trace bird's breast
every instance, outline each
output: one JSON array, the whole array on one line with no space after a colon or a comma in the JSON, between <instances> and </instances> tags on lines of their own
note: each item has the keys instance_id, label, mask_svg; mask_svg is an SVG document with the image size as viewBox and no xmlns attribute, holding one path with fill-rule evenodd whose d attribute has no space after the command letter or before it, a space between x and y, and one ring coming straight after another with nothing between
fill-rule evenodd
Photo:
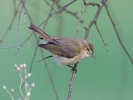
<instances>
[{"instance_id":1,"label":"bird's breast","mask_svg":"<svg viewBox=\"0 0 133 100\"><path fill-rule=\"evenodd\" d=\"M72 58L69 58L61 56L54 54L52 54L54 58L57 63L57 64L62 66L63 64L65 66L75 64L82 60L83 59L87 57L89 57L89 56L86 52L82 52L82 53Z\"/></svg>"}]
</instances>

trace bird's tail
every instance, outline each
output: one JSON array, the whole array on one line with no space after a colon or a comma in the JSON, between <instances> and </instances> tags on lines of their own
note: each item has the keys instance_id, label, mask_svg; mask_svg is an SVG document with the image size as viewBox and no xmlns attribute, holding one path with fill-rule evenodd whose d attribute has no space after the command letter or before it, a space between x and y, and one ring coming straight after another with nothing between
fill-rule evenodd
<instances>
[{"instance_id":1,"label":"bird's tail","mask_svg":"<svg viewBox=\"0 0 133 100\"><path fill-rule=\"evenodd\" d=\"M40 34L46 41L50 41L51 39L51 37L46 33L38 27L33 24L30 24L29 30L30 29Z\"/></svg>"}]
</instances>

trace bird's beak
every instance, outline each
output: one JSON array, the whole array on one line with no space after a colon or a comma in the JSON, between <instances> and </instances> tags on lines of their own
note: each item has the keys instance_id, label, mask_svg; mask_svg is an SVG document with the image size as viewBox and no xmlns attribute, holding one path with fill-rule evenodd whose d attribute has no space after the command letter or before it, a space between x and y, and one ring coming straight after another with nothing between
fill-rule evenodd
<instances>
[{"instance_id":1,"label":"bird's beak","mask_svg":"<svg viewBox=\"0 0 133 100\"><path fill-rule=\"evenodd\" d=\"M92 57L97 58L93 55L92 53Z\"/></svg>"}]
</instances>

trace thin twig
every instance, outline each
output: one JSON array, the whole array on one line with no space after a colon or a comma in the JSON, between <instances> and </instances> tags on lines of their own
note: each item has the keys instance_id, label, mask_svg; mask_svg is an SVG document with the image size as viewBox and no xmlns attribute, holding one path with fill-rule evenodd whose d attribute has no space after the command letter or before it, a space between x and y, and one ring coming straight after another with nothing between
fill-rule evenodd
<instances>
[{"instance_id":1,"label":"thin twig","mask_svg":"<svg viewBox=\"0 0 133 100\"><path fill-rule=\"evenodd\" d=\"M132 64L133 64L133 59L132 58L126 49L121 40L117 30L116 27L116 26L109 12L107 5L105 3L105 8L108 15L112 24L115 31L117 37L120 43L120 44L129 58Z\"/></svg>"},{"instance_id":2,"label":"thin twig","mask_svg":"<svg viewBox=\"0 0 133 100\"><path fill-rule=\"evenodd\" d=\"M12 100L16 100L12 97L14 96L6 89L5 91L10 95L11 99Z\"/></svg>"},{"instance_id":3,"label":"thin twig","mask_svg":"<svg viewBox=\"0 0 133 100\"><path fill-rule=\"evenodd\" d=\"M77 29L76 38L78 37L80 24L80 20L83 20L81 18L82 16L86 11L87 6L85 6L83 10L82 12L81 10L81 13L78 17L77 25Z\"/></svg>"},{"instance_id":4,"label":"thin twig","mask_svg":"<svg viewBox=\"0 0 133 100\"><path fill-rule=\"evenodd\" d=\"M58 95L55 87L53 81L51 74L45 60L44 59L44 63L46 70L47 70L50 81L55 95L56 96L56 100L59 100L59 96ZM49 18L50 17L52 12L54 9L54 5L56 1L57 0L54 0L51 8L49 14L47 18ZM41 53L43 58L49 58L52 56L46 57L44 57L44 55L42 49L40 48ZM48 21L47 19L44 25L43 30L45 28L48 22ZM41 24L40 23L40 25L41 25Z\"/></svg>"},{"instance_id":5,"label":"thin twig","mask_svg":"<svg viewBox=\"0 0 133 100\"><path fill-rule=\"evenodd\" d=\"M102 0L101 4L100 4L93 2L87 3L85 2L87 1L83 0L85 5L86 6L90 5L94 6L98 6L98 8L97 12L94 17L93 19L88 26L89 27L84 28L86 29L86 33L84 39L87 40L88 39L89 31L91 27L97 20L102 9L102 8L106 2L108 0Z\"/></svg>"},{"instance_id":6,"label":"thin twig","mask_svg":"<svg viewBox=\"0 0 133 100\"><path fill-rule=\"evenodd\" d=\"M21 1L22 5L19 15L18 22L18 48L17 46L18 49L15 55L16 55L19 50L20 46L20 20L22 11L24 6L26 2L26 0L22 2Z\"/></svg>"},{"instance_id":7,"label":"thin twig","mask_svg":"<svg viewBox=\"0 0 133 100\"><path fill-rule=\"evenodd\" d=\"M49 2L48 0L44 0L47 5L51 7L49 8L52 8L52 6ZM52 9L55 11L56 11L54 8ZM54 2L55 0L52 1Z\"/></svg>"},{"instance_id":8,"label":"thin twig","mask_svg":"<svg viewBox=\"0 0 133 100\"><path fill-rule=\"evenodd\" d=\"M40 39L38 37L37 43L33 56L29 70L29 73L31 73L32 66L33 66L34 59L35 59L38 48L39 41Z\"/></svg>"},{"instance_id":9,"label":"thin twig","mask_svg":"<svg viewBox=\"0 0 133 100\"><path fill-rule=\"evenodd\" d=\"M23 85L23 81L25 84L25 82L22 77L21 71L21 69L19 73L18 71L19 77L20 75L20 80L19 91L22 97L25 99L25 97L21 90L21 86Z\"/></svg>"},{"instance_id":10,"label":"thin twig","mask_svg":"<svg viewBox=\"0 0 133 100\"><path fill-rule=\"evenodd\" d=\"M77 19L79 18L79 15L78 17L77 12L73 12L67 9L67 8L63 10L65 11L65 12L73 16ZM58 8L62 8L62 6L60 5L58 0L57 0L56 4ZM79 22L82 23L85 21L82 19L81 18ZM53 1L54 0L52 0L52 1Z\"/></svg>"},{"instance_id":11,"label":"thin twig","mask_svg":"<svg viewBox=\"0 0 133 100\"><path fill-rule=\"evenodd\" d=\"M95 24L96 27L98 32L99 32L101 38L107 51L108 51L107 45L108 47L107 42L106 44L103 38L99 29L98 28L97 23L96 23L102 9L102 8L105 4L107 0L102 0L102 2L100 4L93 2L86 3L86 0L83 0L85 6L89 6L90 5L99 7L98 8L98 9L93 19L88 26L89 27L84 27L86 31L86 33L84 39L87 40L88 38L89 32L92 25Z\"/></svg>"},{"instance_id":12,"label":"thin twig","mask_svg":"<svg viewBox=\"0 0 133 100\"><path fill-rule=\"evenodd\" d=\"M107 51L108 51L108 44L105 42L103 37L98 27L97 22L95 22L95 25L100 36L102 40Z\"/></svg>"},{"instance_id":13,"label":"thin twig","mask_svg":"<svg viewBox=\"0 0 133 100\"><path fill-rule=\"evenodd\" d=\"M44 59L44 64L48 74L50 81L51 84L54 92L56 96L56 99L59 100L59 98L57 92L55 88L51 74L47 65L46 61ZM40 51L43 59L44 57L45 59L44 53L43 55L43 51L40 47Z\"/></svg>"},{"instance_id":14,"label":"thin twig","mask_svg":"<svg viewBox=\"0 0 133 100\"><path fill-rule=\"evenodd\" d=\"M53 80L51 74L47 65L45 61L44 60L44 64L46 69L48 73L48 77L49 76L52 87L57 100L59 100L59 98L54 85L53 82ZM36 34L34 34L35 38L37 42L37 44L34 54L31 65L29 70L29 74L31 71L33 62L34 62L35 57L37 50L39 41L39 37L38 39ZM28 16L28 18L32 24L32 20L29 14L27 8L26 10L26 6L25 8ZM39 48L41 51L42 58L45 58L43 52L41 48ZM27 39L28 41L31 36L32 36L33 32L25 41L26 43ZM52 7L50 11L49 15L52 13L53 7ZM46 23L44 27L45 28L47 23ZM38 27L42 25L40 23L40 25ZM22 46L24 44L23 42ZM54 4L53 5L54 7ZM49 17L49 16L48 15L48 17Z\"/></svg>"},{"instance_id":15,"label":"thin twig","mask_svg":"<svg viewBox=\"0 0 133 100\"><path fill-rule=\"evenodd\" d=\"M78 0L74 0L70 2L64 6L53 13L46 19L38 26L40 26L45 22L48 20L50 19L48 18L51 18L54 14L59 13L60 13L64 10L70 5L76 1Z\"/></svg>"},{"instance_id":16,"label":"thin twig","mask_svg":"<svg viewBox=\"0 0 133 100\"><path fill-rule=\"evenodd\" d=\"M70 2L64 6L53 13L45 20L37 27L39 27L45 22L48 20L49 20L50 16L51 17L56 13L60 13L64 10L70 5L76 1L78 0L74 0ZM30 37L31 37L33 33L31 34L30 35L22 44L19 44L19 46L15 46L7 47L0 47L0 49L7 49L14 48L18 48L19 51L19 48L24 45L26 41L28 41ZM19 23L19 22L20 20L21 11L20 10L19 18L18 22ZM24 5L26 1L26 0L25 1L24 3L23 1L23 4L21 8L22 9L23 6L26 6ZM20 24L18 24L18 26L19 27L19 25ZM18 27L18 30L19 32L19 29ZM17 54L18 51L16 53ZM18 35L19 37L19 34ZM19 40L19 39L18 38L18 40Z\"/></svg>"},{"instance_id":17,"label":"thin twig","mask_svg":"<svg viewBox=\"0 0 133 100\"><path fill-rule=\"evenodd\" d=\"M49 18L51 14L54 9L54 7L56 0L54 0L50 10L49 14L47 18ZM44 30L47 24L48 20L47 20L44 25L43 27L43 31Z\"/></svg>"},{"instance_id":18,"label":"thin twig","mask_svg":"<svg viewBox=\"0 0 133 100\"><path fill-rule=\"evenodd\" d=\"M70 100L72 91L73 84L75 76L75 74L77 71L77 67L78 63L76 64L75 64L73 69L72 70L72 75L69 86L69 90L67 100Z\"/></svg>"},{"instance_id":19,"label":"thin twig","mask_svg":"<svg viewBox=\"0 0 133 100\"><path fill-rule=\"evenodd\" d=\"M101 2L101 4L93 3L95 2L89 3L84 2L84 3L86 6L90 5L94 6L98 6L98 9L93 19L88 26L89 27L84 28L86 29L86 33L84 39L87 40L88 39L89 31L91 27L97 20L102 9L103 5Z\"/></svg>"},{"instance_id":20,"label":"thin twig","mask_svg":"<svg viewBox=\"0 0 133 100\"><path fill-rule=\"evenodd\" d=\"M14 14L10 23L8 27L3 36L0 40L0 45L4 40L4 39L8 33L9 31L10 30L11 30L13 24L18 13L18 9L20 8L20 4L21 4L20 2L17 8L16 7L16 0L13 1L14 9ZM2 48L1 46L0 49Z\"/></svg>"},{"instance_id":21,"label":"thin twig","mask_svg":"<svg viewBox=\"0 0 133 100\"><path fill-rule=\"evenodd\" d=\"M36 62L39 62L46 59L53 57L54 56L48 56L46 57L41 59Z\"/></svg>"}]
</instances>

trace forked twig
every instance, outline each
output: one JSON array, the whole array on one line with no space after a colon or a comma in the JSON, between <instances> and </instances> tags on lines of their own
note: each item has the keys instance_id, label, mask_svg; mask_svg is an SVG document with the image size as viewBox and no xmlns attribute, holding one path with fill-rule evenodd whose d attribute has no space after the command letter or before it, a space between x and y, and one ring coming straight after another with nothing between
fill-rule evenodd
<instances>
[{"instance_id":1,"label":"forked twig","mask_svg":"<svg viewBox=\"0 0 133 100\"><path fill-rule=\"evenodd\" d=\"M48 20L50 19L48 18L51 18L54 14L59 13L60 13L64 10L70 5L76 1L78 0L74 0L70 2L64 6L53 13L46 19L38 26L40 26L45 22Z\"/></svg>"},{"instance_id":2,"label":"forked twig","mask_svg":"<svg viewBox=\"0 0 133 100\"><path fill-rule=\"evenodd\" d=\"M54 14L59 13L60 13L64 10L70 5L76 1L78 0L74 0L70 2L64 6L53 13L45 20L37 27L39 27L48 20L50 20L48 19L54 15ZM33 33L31 34L30 34L28 38L21 44L17 43L20 44L18 46L4 47L0 47L0 49L7 49L14 48L18 48L19 51L19 48L24 45L26 41L28 41L30 37L31 37ZM22 8L26 5L24 5L26 1L27 0L25 0L22 5L21 10L19 15L18 26L18 38L19 36L19 28L20 16L22 12ZM18 40L19 42L19 37ZM17 54L18 51L16 53Z\"/></svg>"},{"instance_id":3,"label":"forked twig","mask_svg":"<svg viewBox=\"0 0 133 100\"><path fill-rule=\"evenodd\" d=\"M16 7L16 0L13 0L14 10L14 14L10 23L8 27L3 36L0 40L0 45L4 40L4 39L8 33L9 31L9 29L10 31L15 20L18 13L18 9L20 8L20 4L21 4L20 2L17 8ZM1 50L1 46L0 48ZM3 47L2 49L4 49Z\"/></svg>"},{"instance_id":4,"label":"forked twig","mask_svg":"<svg viewBox=\"0 0 133 100\"><path fill-rule=\"evenodd\" d=\"M85 0L84 1L85 6L91 5L94 6L98 6L98 8L97 12L94 17L93 19L88 26L89 27L84 28L86 29L86 33L84 39L87 40L88 39L89 31L91 27L97 20L99 16L102 9L102 8L106 2L108 0L101 0L103 1L99 4L94 2L88 3L87 4Z\"/></svg>"},{"instance_id":5,"label":"forked twig","mask_svg":"<svg viewBox=\"0 0 133 100\"><path fill-rule=\"evenodd\" d=\"M76 12L73 12L67 9L67 8L63 10L65 11L65 12L71 15L77 19L79 18ZM60 5L58 0L56 2L56 4L59 9L63 7ZM81 18L79 22L82 23L85 21L82 19ZM51 0L53 1L55 0Z\"/></svg>"},{"instance_id":6,"label":"forked twig","mask_svg":"<svg viewBox=\"0 0 133 100\"><path fill-rule=\"evenodd\" d=\"M93 2L86 3L86 0L83 0L85 7L81 15L85 12L86 12L86 10L87 6L92 5L93 6L97 6L98 8L98 9L94 17L90 23L89 23L88 27L84 27L86 31L86 33L84 39L87 40L88 39L89 31L92 25L95 24L96 27L98 32L99 33L102 40L107 51L108 51L107 45L108 47L107 42L106 44L99 29L97 23L96 23L102 9L102 8L105 4L107 0L102 0L102 2L100 4ZM78 27L79 29L79 25L78 23ZM80 15L79 19L81 17ZM78 30L77 33L78 35Z\"/></svg>"}]
</instances>

